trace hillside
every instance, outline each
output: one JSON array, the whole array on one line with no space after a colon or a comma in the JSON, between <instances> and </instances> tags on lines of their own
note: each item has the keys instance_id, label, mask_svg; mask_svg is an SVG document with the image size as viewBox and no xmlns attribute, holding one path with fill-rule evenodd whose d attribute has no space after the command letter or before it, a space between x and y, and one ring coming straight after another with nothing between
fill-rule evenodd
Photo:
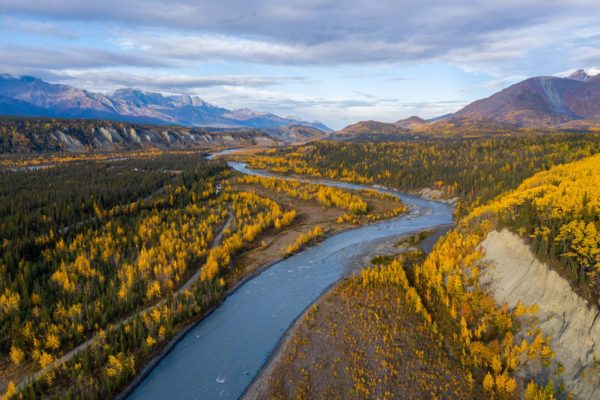
<instances>
[{"instance_id":1,"label":"hillside","mask_svg":"<svg viewBox=\"0 0 600 400\"><path fill-rule=\"evenodd\" d=\"M597 124L600 118L600 76L591 76L587 74L582 69L565 78L557 77L534 77L511 86L487 98L476 101L455 113L454 117L481 117L491 119L495 121L527 127L542 127L557 126L574 121L584 121L587 126Z\"/></svg>"},{"instance_id":2,"label":"hillside","mask_svg":"<svg viewBox=\"0 0 600 400\"><path fill-rule=\"evenodd\" d=\"M397 121L393 124L401 128L410 129L410 130L422 128L428 125L428 121L425 120L417 116L411 116L411 117Z\"/></svg>"},{"instance_id":3,"label":"hillside","mask_svg":"<svg viewBox=\"0 0 600 400\"><path fill-rule=\"evenodd\" d=\"M8 75L0 75L0 115L67 118L105 119L118 121L189 126L206 126L226 128L236 127L255 128L276 128L289 125L298 125L310 127L325 132L332 131L320 122L310 122L280 117L271 113L253 111L247 108L232 110L210 104L195 96L183 95L166 95L128 88L116 90L113 94L96 93L62 84L54 84L29 76L15 77Z\"/></svg>"},{"instance_id":4,"label":"hillside","mask_svg":"<svg viewBox=\"0 0 600 400\"><path fill-rule=\"evenodd\" d=\"M263 129L264 132L275 139L288 143L302 143L314 140L322 139L325 136L325 132L314 127L299 125L288 125L275 128Z\"/></svg>"},{"instance_id":5,"label":"hillside","mask_svg":"<svg viewBox=\"0 0 600 400\"><path fill-rule=\"evenodd\" d=\"M474 116L470 117L461 117L455 115L417 128L414 130L424 134L435 135L464 136L480 136L508 134L523 132L522 128L516 125L508 123L496 121L492 119Z\"/></svg>"},{"instance_id":6,"label":"hillside","mask_svg":"<svg viewBox=\"0 0 600 400\"><path fill-rule=\"evenodd\" d=\"M506 226L523 237L528 238L536 255L543 260L553 260L562 266L563 273L576 285L584 283L589 287L580 289L582 294L589 298L592 303L600 305L600 289L597 285L600 266L600 228L598 224L600 207L600 154L579 161L557 166L547 171L540 172L525 181L515 190L504 195L484 206L477 208L471 213L468 222L492 215L500 226Z\"/></svg>"},{"instance_id":7,"label":"hillside","mask_svg":"<svg viewBox=\"0 0 600 400\"><path fill-rule=\"evenodd\" d=\"M483 280L490 285L498 302L505 302L515 308L520 302L526 306L537 305L540 328L549 339L558 359L564 365L558 377L577 398L588 399L597 398L600 388L597 379L589 379L597 374L597 360L600 355L597 344L600 327L597 323L600 292L598 285L600 268L600 154L575 162L557 166L525 180L518 188L475 210L463 222L463 226L472 226L483 220L491 221L496 228L506 227L500 232L491 232L482 244L487 259L497 267L489 269Z\"/></svg>"},{"instance_id":8,"label":"hillside","mask_svg":"<svg viewBox=\"0 0 600 400\"><path fill-rule=\"evenodd\" d=\"M316 142L308 145L275 149L263 154L255 154L247 160L253 168L268 169L280 173L291 173L366 184L378 184L408 192L422 193L422 189L427 188L440 192L442 199L460 197L459 212L464 211L463 206L473 207L485 203L507 190L514 189L525 179L549 166L572 161L600 152L600 135L593 133L578 134L549 133L542 135L504 135L485 138L430 138L419 140L380 143L362 142Z\"/></svg>"},{"instance_id":9,"label":"hillside","mask_svg":"<svg viewBox=\"0 0 600 400\"><path fill-rule=\"evenodd\" d=\"M369 120L371 121L361 121L346 127L339 131L338 131L331 134L326 138L334 140L386 140L405 137L411 132L407 129L393 124L375 121Z\"/></svg>"},{"instance_id":10,"label":"hillside","mask_svg":"<svg viewBox=\"0 0 600 400\"><path fill-rule=\"evenodd\" d=\"M481 282L489 287L498 303L506 303L512 308L519 307L519 303L527 307L538 307L537 316L541 322L539 327L543 334L550 338L552 347L563 368L559 378L578 399L595 399L600 391L600 382L596 379L589 379L596 374L594 366L595 362L600 356L600 334L599 311L597 307L591 307L584 297L576 293L570 285L551 265L540 261L522 238L506 229L500 231L492 231L480 245L485 253L485 261L496 267L485 270Z\"/></svg>"},{"instance_id":11,"label":"hillside","mask_svg":"<svg viewBox=\"0 0 600 400\"><path fill-rule=\"evenodd\" d=\"M279 145L281 142L260 131L248 129L222 131L174 126L155 126L111 121L89 120L0 118L0 153L22 153L71 152L83 152L93 150L109 151L132 150L149 148L174 149L201 147L244 147L256 145L265 146Z\"/></svg>"}]
</instances>

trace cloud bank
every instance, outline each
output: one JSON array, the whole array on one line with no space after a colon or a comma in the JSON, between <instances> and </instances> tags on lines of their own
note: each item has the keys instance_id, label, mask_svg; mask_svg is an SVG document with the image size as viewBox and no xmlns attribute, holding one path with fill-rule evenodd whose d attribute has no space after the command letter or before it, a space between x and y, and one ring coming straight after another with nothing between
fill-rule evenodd
<instances>
[{"instance_id":1,"label":"cloud bank","mask_svg":"<svg viewBox=\"0 0 600 400\"><path fill-rule=\"evenodd\" d=\"M376 65L397 66L425 64L442 64L456 67L475 75L486 75L487 81L479 86L490 89L498 85L511 82L517 77L551 73L582 67L594 67L600 63L600 14L596 12L598 2L589 0L558 1L472 0L462 2L402 0L346 0L227 0L213 1L177 0L166 2L155 0L104 1L60 0L0 0L0 56L6 73L37 72L42 75L61 77L65 80L93 83L94 87L143 86L157 90L189 92L208 87L242 87L249 88L285 86L293 85L308 92L319 73L324 79L339 78L341 70L348 67L369 69Z\"/></svg>"}]
</instances>

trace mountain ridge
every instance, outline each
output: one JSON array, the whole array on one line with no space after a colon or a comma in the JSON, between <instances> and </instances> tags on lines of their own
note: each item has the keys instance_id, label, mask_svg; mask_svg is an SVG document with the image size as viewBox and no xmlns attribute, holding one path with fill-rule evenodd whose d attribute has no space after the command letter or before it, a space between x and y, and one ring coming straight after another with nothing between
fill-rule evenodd
<instances>
[{"instance_id":1,"label":"mountain ridge","mask_svg":"<svg viewBox=\"0 0 600 400\"><path fill-rule=\"evenodd\" d=\"M505 88L485 98L474 101L454 113L427 120L414 116L391 123L372 121L361 121L348 126L328 136L331 138L342 140L368 137L384 133L388 135L406 135L407 131L413 133L450 133L459 131L463 133L518 131L524 129L586 129L600 125L600 75L591 75L581 68L565 77L551 76L541 76L529 78Z\"/></svg>"},{"instance_id":2,"label":"mountain ridge","mask_svg":"<svg viewBox=\"0 0 600 400\"><path fill-rule=\"evenodd\" d=\"M133 88L123 88L115 90L112 94L102 94L62 84L50 83L38 78L26 75L19 77L3 74L0 78L0 115L17 116L63 118L101 119L127 122L202 127L271 129L291 125L309 127L327 133L333 131L319 121L311 122L295 119L284 118L268 112L259 112L248 109L231 110L208 103L196 96L182 95L166 95L156 92L147 92Z\"/></svg>"},{"instance_id":3,"label":"mountain ridge","mask_svg":"<svg viewBox=\"0 0 600 400\"><path fill-rule=\"evenodd\" d=\"M580 69L565 77L549 76L539 76L526 79L501 90L486 98L475 101L453 114L451 118L460 117L472 117L487 118L497 122L513 124L521 127L532 128L557 127L575 121L588 121L588 125L595 125L600 118L600 75L589 75L585 70Z\"/></svg>"},{"instance_id":4,"label":"mountain ridge","mask_svg":"<svg viewBox=\"0 0 600 400\"><path fill-rule=\"evenodd\" d=\"M278 146L286 143L271 132L244 128L234 129L222 129L199 127L187 127L175 125L151 125L109 120L42 118L2 117L0 121L0 154L37 153L51 153L55 152L82 153L93 151L109 152L114 151L140 150L149 148L170 149L210 148L261 146Z\"/></svg>"}]
</instances>

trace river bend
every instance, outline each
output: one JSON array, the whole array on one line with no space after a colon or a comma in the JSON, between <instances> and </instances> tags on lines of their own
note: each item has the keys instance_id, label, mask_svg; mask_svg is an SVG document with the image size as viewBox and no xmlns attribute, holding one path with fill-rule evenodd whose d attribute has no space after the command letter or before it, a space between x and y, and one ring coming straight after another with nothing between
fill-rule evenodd
<instances>
[{"instance_id":1,"label":"river bend","mask_svg":"<svg viewBox=\"0 0 600 400\"><path fill-rule=\"evenodd\" d=\"M189 331L134 390L128 397L129 400L143 399L148 400L236 399L240 397L269 358L287 329L304 310L319 298L324 291L343 276L346 267L353 258L364 253L370 244L379 240L445 224L452 223L452 208L440 203L410 196L392 190L343 182L317 180L321 184L350 189L373 189L399 196L411 211L407 215L350 230L332 236L318 244L274 264L263 272L248 280L222 302L216 309ZM242 173L267 176L280 176L269 172L250 170L245 163L229 162L229 166Z\"/></svg>"}]
</instances>

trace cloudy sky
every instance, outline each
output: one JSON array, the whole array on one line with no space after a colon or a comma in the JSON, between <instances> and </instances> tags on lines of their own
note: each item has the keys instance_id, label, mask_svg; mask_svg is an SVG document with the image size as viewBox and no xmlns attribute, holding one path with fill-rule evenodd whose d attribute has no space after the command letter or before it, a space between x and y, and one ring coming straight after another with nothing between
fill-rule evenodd
<instances>
[{"instance_id":1,"label":"cloudy sky","mask_svg":"<svg viewBox=\"0 0 600 400\"><path fill-rule=\"evenodd\" d=\"M0 0L0 73L27 74L92 90L108 92L120 87L135 87L153 91L195 94L210 102L230 108L249 107L257 110L321 121L336 129L358 120L371 119L393 121L416 114L425 117L433 117L457 110L471 101L485 96L529 76L563 74L578 68L595 69L600 63L600 7L597 0L518 0L461 1L435 0L169 0Z\"/></svg>"}]
</instances>

